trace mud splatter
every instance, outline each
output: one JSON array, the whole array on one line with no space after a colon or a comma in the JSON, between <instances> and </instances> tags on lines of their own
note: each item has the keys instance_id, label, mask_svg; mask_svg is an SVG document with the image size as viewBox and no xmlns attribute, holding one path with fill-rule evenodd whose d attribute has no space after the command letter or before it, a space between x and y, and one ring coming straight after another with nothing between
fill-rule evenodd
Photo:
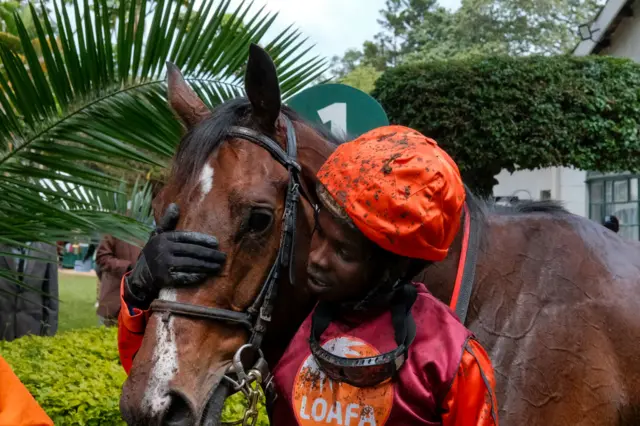
<instances>
[{"instance_id":1,"label":"mud splatter","mask_svg":"<svg viewBox=\"0 0 640 426\"><path fill-rule=\"evenodd\" d=\"M382 142L386 140L394 137L397 133L398 132L394 132L378 137L377 141L380 142Z\"/></svg>"},{"instance_id":2,"label":"mud splatter","mask_svg":"<svg viewBox=\"0 0 640 426\"><path fill-rule=\"evenodd\" d=\"M372 417L374 414L373 409L371 406L367 405L362 409L361 417L362 419Z\"/></svg>"},{"instance_id":3,"label":"mud splatter","mask_svg":"<svg viewBox=\"0 0 640 426\"><path fill-rule=\"evenodd\" d=\"M300 384L308 389L313 390L320 390L320 386L321 382L324 378L324 374L319 370L315 370L307 367L300 374Z\"/></svg>"},{"instance_id":4,"label":"mud splatter","mask_svg":"<svg viewBox=\"0 0 640 426\"><path fill-rule=\"evenodd\" d=\"M390 174L392 171L390 164L392 162L401 156L400 152L392 155L389 159L385 160L385 161L382 168L382 172L386 175Z\"/></svg>"}]
</instances>

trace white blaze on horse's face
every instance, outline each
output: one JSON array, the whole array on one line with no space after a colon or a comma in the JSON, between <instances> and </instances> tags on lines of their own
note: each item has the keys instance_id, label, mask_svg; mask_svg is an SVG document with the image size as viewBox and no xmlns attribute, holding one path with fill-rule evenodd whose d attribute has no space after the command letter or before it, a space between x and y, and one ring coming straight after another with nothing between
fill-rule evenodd
<instances>
[{"instance_id":1,"label":"white blaze on horse's face","mask_svg":"<svg viewBox=\"0 0 640 426\"><path fill-rule=\"evenodd\" d=\"M201 202L203 201L212 188L213 184L214 169L209 164L205 164L201 172L200 177L200 181L199 179L201 190Z\"/></svg>"},{"instance_id":2,"label":"white blaze on horse's face","mask_svg":"<svg viewBox=\"0 0 640 426\"><path fill-rule=\"evenodd\" d=\"M170 382L178 371L178 357L173 315L166 321L161 320L157 322L156 335L156 343L153 358L153 366L144 396L143 403L148 413L154 416L159 415L165 411L170 401L168 394ZM213 187L214 168L206 162L200 174L199 183L201 194L201 201L203 201ZM159 295L159 299L176 302L177 298L176 289L162 289Z\"/></svg>"},{"instance_id":3,"label":"white blaze on horse's face","mask_svg":"<svg viewBox=\"0 0 640 426\"><path fill-rule=\"evenodd\" d=\"M153 367L149 379L143 400L143 406L146 407L146 411L153 416L159 415L164 412L170 402L170 397L168 396L169 384L178 370L178 359L175 330L173 324L173 316L170 316L168 321L161 320L157 321L156 336L156 344L153 356ZM176 302L177 298L175 289L162 289L158 299Z\"/></svg>"}]
</instances>

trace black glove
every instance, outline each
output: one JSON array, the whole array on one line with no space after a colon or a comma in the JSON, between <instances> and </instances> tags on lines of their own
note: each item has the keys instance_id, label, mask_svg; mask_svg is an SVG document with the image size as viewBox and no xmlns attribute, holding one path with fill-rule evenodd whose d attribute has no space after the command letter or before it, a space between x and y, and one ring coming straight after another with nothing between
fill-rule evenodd
<instances>
[{"instance_id":1,"label":"black glove","mask_svg":"<svg viewBox=\"0 0 640 426\"><path fill-rule=\"evenodd\" d=\"M131 273L125 281L124 300L130 306L142 309L147 309L153 300L157 298L161 288L190 286L200 283L208 276L220 273L226 257L225 253L218 250L218 242L215 237L203 233L187 231L175 231L179 216L179 209L177 204L171 203L167 209L156 230L143 249Z\"/></svg>"}]
</instances>

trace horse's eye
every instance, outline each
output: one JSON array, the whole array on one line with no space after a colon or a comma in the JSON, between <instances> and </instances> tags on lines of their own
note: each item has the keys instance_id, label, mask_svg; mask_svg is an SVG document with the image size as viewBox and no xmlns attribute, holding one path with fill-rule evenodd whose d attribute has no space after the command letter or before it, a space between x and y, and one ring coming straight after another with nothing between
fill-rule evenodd
<instances>
[{"instance_id":1,"label":"horse's eye","mask_svg":"<svg viewBox=\"0 0 640 426\"><path fill-rule=\"evenodd\" d=\"M267 210L261 209L256 209L251 212L248 224L250 232L255 233L261 233L266 231L271 225L273 221L273 216L271 212Z\"/></svg>"}]
</instances>

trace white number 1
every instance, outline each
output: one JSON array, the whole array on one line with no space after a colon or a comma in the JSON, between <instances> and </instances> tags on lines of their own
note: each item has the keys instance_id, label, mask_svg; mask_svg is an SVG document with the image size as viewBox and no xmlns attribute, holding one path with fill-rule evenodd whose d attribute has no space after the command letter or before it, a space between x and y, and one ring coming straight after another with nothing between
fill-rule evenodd
<instances>
[{"instance_id":1,"label":"white number 1","mask_svg":"<svg viewBox=\"0 0 640 426\"><path fill-rule=\"evenodd\" d=\"M331 132L337 137L342 137L346 136L347 126L347 107L346 103L334 103L317 111L318 114L324 125L330 122Z\"/></svg>"}]
</instances>

